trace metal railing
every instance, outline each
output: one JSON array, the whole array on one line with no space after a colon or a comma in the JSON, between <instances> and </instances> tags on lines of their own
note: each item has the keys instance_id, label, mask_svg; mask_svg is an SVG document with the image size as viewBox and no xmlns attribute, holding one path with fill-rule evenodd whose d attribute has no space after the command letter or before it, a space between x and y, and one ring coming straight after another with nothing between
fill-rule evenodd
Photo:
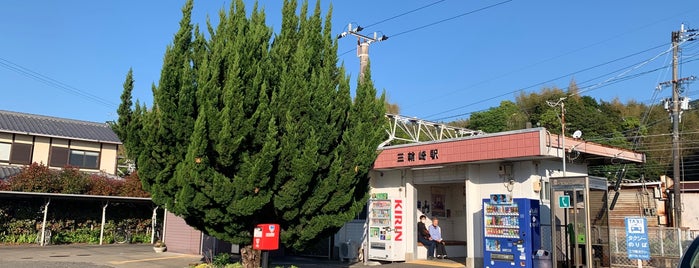
<instances>
[{"instance_id":1,"label":"metal railing","mask_svg":"<svg viewBox=\"0 0 699 268\"><path fill-rule=\"evenodd\" d=\"M680 258L682 254L691 243L694 238L699 234L696 230L685 230L677 228L653 227L648 227L648 235L651 254L651 260L642 262L643 267L677 267ZM626 236L625 227L610 227L610 240L611 262L611 267L637 267L637 260L627 259Z\"/></svg>"}]
</instances>

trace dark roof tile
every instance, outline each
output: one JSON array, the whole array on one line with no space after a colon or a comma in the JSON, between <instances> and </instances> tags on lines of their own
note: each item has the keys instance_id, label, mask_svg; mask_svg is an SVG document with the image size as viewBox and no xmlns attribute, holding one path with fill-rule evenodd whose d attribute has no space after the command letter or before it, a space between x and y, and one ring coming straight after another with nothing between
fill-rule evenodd
<instances>
[{"instance_id":1,"label":"dark roof tile","mask_svg":"<svg viewBox=\"0 0 699 268\"><path fill-rule=\"evenodd\" d=\"M4 180L21 172L23 168L15 166L10 166L0 165L0 180Z\"/></svg>"},{"instance_id":2,"label":"dark roof tile","mask_svg":"<svg viewBox=\"0 0 699 268\"><path fill-rule=\"evenodd\" d=\"M82 140L109 143L121 144L120 140L111 128L105 123L99 123L45 116L0 110L0 132L22 133L39 136L57 137L76 140Z\"/></svg>"}]
</instances>

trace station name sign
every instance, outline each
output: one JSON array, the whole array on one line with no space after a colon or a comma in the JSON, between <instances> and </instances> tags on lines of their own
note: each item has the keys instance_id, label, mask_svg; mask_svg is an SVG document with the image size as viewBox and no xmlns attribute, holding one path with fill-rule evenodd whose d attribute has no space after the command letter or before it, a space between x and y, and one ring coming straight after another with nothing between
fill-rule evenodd
<instances>
[{"instance_id":1,"label":"station name sign","mask_svg":"<svg viewBox=\"0 0 699 268\"><path fill-rule=\"evenodd\" d=\"M398 163L406 162L426 161L431 160L435 160L439 159L439 153L438 149L432 149L428 151L426 150L417 151L403 152L397 153L396 158Z\"/></svg>"}]
</instances>

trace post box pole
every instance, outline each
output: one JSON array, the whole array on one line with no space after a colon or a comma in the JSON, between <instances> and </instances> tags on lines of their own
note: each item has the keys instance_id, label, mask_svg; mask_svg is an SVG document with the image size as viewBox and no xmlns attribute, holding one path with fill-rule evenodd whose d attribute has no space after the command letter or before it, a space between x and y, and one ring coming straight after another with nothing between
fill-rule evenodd
<instances>
[{"instance_id":1,"label":"post box pole","mask_svg":"<svg viewBox=\"0 0 699 268\"><path fill-rule=\"evenodd\" d=\"M261 252L261 267L264 268L269 268L269 251L264 250L262 251Z\"/></svg>"}]
</instances>

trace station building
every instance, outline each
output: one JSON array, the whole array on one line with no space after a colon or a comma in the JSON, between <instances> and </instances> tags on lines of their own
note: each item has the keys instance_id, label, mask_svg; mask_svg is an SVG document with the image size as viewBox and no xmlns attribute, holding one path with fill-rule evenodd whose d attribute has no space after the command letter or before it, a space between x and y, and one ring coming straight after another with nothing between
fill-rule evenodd
<instances>
[{"instance_id":1,"label":"station building","mask_svg":"<svg viewBox=\"0 0 699 268\"><path fill-rule=\"evenodd\" d=\"M444 239L448 241L447 252L449 257L465 257L467 267L483 267L483 239L484 233L482 200L493 194L505 194L514 198L526 198L540 200L541 216L541 244L543 249L552 250L550 208L551 204L550 179L558 177L588 176L588 166L606 164L629 163L643 163L646 155L634 151L588 142L578 138L565 137L565 141L543 128L533 128L521 130L487 134L473 135L457 138L382 147L370 174L371 196L379 195L402 200L401 245L400 252L404 254L405 261L426 258L426 249L417 242L416 226L420 215L439 218ZM336 236L337 246L347 240L366 241L364 223L358 220L347 224ZM558 225L555 230L560 233L562 229ZM565 171L563 160L565 154Z\"/></svg>"}]
</instances>

